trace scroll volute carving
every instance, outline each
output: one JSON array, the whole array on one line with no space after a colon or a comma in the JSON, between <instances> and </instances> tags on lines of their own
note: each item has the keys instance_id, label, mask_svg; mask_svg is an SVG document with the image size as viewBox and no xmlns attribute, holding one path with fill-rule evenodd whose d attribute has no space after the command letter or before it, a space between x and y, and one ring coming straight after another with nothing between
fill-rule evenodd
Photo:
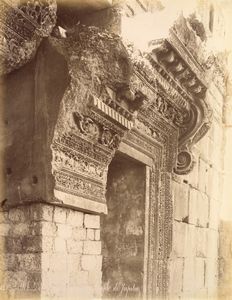
<instances>
[{"instance_id":1,"label":"scroll volute carving","mask_svg":"<svg viewBox=\"0 0 232 300\"><path fill-rule=\"evenodd\" d=\"M211 111L204 101L200 100L196 103L190 105L190 110L188 118L185 121L186 123L184 127L180 129L179 144L178 148L177 163L174 172L180 175L188 174L193 169L194 165L194 159L193 155L191 151L192 146L198 142L205 135L209 129L211 125L212 112Z\"/></svg>"},{"instance_id":2,"label":"scroll volute carving","mask_svg":"<svg viewBox=\"0 0 232 300\"><path fill-rule=\"evenodd\" d=\"M160 68L159 71L163 77L171 81L180 94L186 99L189 104L187 113L183 117L182 123L176 124L179 129L179 138L177 160L176 166L173 170L178 174L186 174L190 172L194 165L194 158L191 152L191 147L201 139L206 133L210 127L211 111L204 100L205 98L207 88L206 83L202 80L203 70L197 69L196 67L192 68L196 63L179 40L175 33L171 32L170 38L150 42L151 49L150 60L156 62Z\"/></svg>"},{"instance_id":3,"label":"scroll volute carving","mask_svg":"<svg viewBox=\"0 0 232 300\"><path fill-rule=\"evenodd\" d=\"M107 213L105 196L107 173L108 166L125 133L132 128L136 113L146 100L145 96L131 87L131 78L133 71L127 52L118 36L114 36L106 32L102 32L95 28L78 26L75 33L65 39L51 37L50 42L67 60L71 80L63 98L52 145L53 157L53 173L55 180L55 197L65 203L87 210L102 213Z\"/></svg>"}]
</instances>

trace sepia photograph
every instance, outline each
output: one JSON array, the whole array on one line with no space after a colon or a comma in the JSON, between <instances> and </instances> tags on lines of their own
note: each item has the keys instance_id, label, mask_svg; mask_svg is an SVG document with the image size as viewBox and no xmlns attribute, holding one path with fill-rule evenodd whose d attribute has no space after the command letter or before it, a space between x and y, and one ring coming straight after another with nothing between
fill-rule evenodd
<instances>
[{"instance_id":1,"label":"sepia photograph","mask_svg":"<svg viewBox=\"0 0 232 300\"><path fill-rule=\"evenodd\" d=\"M0 300L225 300L232 300L232 39L232 0L0 0Z\"/></svg>"}]
</instances>

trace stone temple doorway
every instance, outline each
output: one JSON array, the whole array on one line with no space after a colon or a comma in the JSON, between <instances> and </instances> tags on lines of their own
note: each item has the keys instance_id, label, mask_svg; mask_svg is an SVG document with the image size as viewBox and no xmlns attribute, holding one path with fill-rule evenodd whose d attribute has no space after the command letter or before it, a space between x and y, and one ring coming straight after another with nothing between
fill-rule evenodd
<instances>
[{"instance_id":1,"label":"stone temple doorway","mask_svg":"<svg viewBox=\"0 0 232 300\"><path fill-rule=\"evenodd\" d=\"M110 298L118 298L122 299L129 298L141 298L144 292L144 268L145 256L146 222L145 218L146 206L146 165L119 152L116 154L109 167L107 182L107 191L106 195L108 210L108 215L102 217L102 243L103 247L102 251L103 257L103 297Z\"/></svg>"}]
</instances>

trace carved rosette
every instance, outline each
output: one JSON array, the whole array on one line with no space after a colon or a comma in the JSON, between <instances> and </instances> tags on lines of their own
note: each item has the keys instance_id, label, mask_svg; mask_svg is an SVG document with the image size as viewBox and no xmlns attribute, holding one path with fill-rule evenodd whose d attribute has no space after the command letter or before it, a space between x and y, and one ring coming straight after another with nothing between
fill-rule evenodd
<instances>
[{"instance_id":1,"label":"carved rosette","mask_svg":"<svg viewBox=\"0 0 232 300\"><path fill-rule=\"evenodd\" d=\"M57 8L55 0L41 0L37 1L33 0L25 1L1 0L0 3L0 70L1 74L5 74L19 68L32 59L43 37L49 36L56 22L56 12Z\"/></svg>"}]
</instances>

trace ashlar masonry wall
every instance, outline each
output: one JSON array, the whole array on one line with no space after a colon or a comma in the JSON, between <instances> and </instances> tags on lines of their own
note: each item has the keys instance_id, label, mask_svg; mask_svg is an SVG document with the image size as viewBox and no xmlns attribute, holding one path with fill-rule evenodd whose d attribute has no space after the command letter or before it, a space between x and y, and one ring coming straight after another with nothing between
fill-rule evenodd
<instances>
[{"instance_id":1,"label":"ashlar masonry wall","mask_svg":"<svg viewBox=\"0 0 232 300\"><path fill-rule=\"evenodd\" d=\"M5 248L5 251L1 251L1 261L0 265L1 271L1 299L9 299L6 297L13 297L17 299L24 296L28 299L33 299L40 295L42 299L75 299L78 294L82 300L87 297L89 299L101 296L101 267L102 263L100 233L100 217L95 215L85 214L81 212L70 209L41 204L31 204L31 205L13 208L8 212L1 212L0 234L1 236L1 246Z\"/></svg>"},{"instance_id":2,"label":"ashlar masonry wall","mask_svg":"<svg viewBox=\"0 0 232 300\"><path fill-rule=\"evenodd\" d=\"M217 298L218 276L218 257L219 235L219 216L222 199L223 169L223 128L222 121L223 97L213 83L208 93L208 102L211 106L213 110L213 118L211 128L205 137L194 147L194 152L196 163L192 172L186 176L173 176L173 180L172 184L173 188L174 219L173 224L173 246L172 255L170 263L170 293L184 299L197 297L208 298Z\"/></svg>"}]
</instances>

